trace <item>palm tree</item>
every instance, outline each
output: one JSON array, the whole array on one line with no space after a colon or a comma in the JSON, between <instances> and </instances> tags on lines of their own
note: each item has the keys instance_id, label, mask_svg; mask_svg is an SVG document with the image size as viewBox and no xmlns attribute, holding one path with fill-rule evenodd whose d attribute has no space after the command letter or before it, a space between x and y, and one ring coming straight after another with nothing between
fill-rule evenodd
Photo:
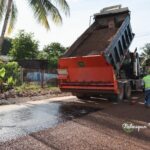
<instances>
[{"instance_id":1,"label":"palm tree","mask_svg":"<svg viewBox=\"0 0 150 150\"><path fill-rule=\"evenodd\" d=\"M62 18L59 11L57 7L58 7L62 10L65 15L69 15L70 11L69 7L66 1L67 0L53 0L51 3L51 0L27 0L32 9L34 13L35 17L39 23L47 29L49 30L50 28L48 17L50 15L52 19L52 21L56 24L61 24L62 22ZM15 4L15 0L0 0L0 22L4 17L4 21L1 34L0 41L0 49L1 49L6 31L6 29L8 34L11 33L14 27L17 17L17 12L18 14L17 8Z\"/></svg>"}]
</instances>

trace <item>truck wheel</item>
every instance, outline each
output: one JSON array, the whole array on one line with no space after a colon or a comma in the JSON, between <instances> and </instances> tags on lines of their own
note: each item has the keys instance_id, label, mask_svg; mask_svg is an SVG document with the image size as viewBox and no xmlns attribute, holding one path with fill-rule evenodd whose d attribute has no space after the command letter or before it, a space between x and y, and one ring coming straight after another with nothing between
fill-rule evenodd
<instances>
[{"instance_id":1,"label":"truck wheel","mask_svg":"<svg viewBox=\"0 0 150 150\"><path fill-rule=\"evenodd\" d=\"M84 95L76 95L77 98L81 100L86 100L90 99L90 96Z\"/></svg>"},{"instance_id":2,"label":"truck wheel","mask_svg":"<svg viewBox=\"0 0 150 150\"><path fill-rule=\"evenodd\" d=\"M126 85L125 83L124 92L124 98L129 100L131 97L131 87L129 83L127 83Z\"/></svg>"},{"instance_id":3,"label":"truck wheel","mask_svg":"<svg viewBox=\"0 0 150 150\"><path fill-rule=\"evenodd\" d=\"M119 103L123 101L124 95L124 85L122 83L120 86L119 84L119 89L118 94L115 94L113 98L114 101Z\"/></svg>"}]
</instances>

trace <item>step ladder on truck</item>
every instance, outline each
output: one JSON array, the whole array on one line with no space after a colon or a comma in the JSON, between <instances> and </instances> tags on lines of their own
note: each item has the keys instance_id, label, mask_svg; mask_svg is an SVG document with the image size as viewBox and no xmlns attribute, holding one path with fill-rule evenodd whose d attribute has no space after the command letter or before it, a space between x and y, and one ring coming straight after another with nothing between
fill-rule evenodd
<instances>
[{"instance_id":1,"label":"step ladder on truck","mask_svg":"<svg viewBox=\"0 0 150 150\"><path fill-rule=\"evenodd\" d=\"M90 97L94 97L105 96L109 98L113 98L117 101L121 101L124 99L130 99L131 94L131 90L138 90L141 86L141 78L140 69L139 56L136 50L130 53L129 48L134 37L131 26L130 21L130 12L127 7L123 8L119 5L116 6L113 6L101 9L100 13L94 14L94 21L92 25L78 38L64 55L59 59L58 68L58 72L59 86L62 91L70 92L74 95L81 99L86 99Z\"/></svg>"}]
</instances>

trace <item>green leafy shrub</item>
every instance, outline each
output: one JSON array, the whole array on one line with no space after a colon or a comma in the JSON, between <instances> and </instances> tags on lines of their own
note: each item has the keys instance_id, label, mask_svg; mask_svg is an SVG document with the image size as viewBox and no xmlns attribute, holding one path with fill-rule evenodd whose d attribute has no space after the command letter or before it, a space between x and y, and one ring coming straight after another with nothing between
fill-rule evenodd
<instances>
[{"instance_id":1,"label":"green leafy shrub","mask_svg":"<svg viewBox=\"0 0 150 150\"><path fill-rule=\"evenodd\" d=\"M6 72L5 68L1 68L0 71L0 91L3 92L4 86L5 84L4 79Z\"/></svg>"},{"instance_id":2,"label":"green leafy shrub","mask_svg":"<svg viewBox=\"0 0 150 150\"><path fill-rule=\"evenodd\" d=\"M18 64L16 63L18 62L7 62L9 63L0 62L0 69L1 67L0 72L0 89L2 93L4 91L10 89L17 84L21 83L20 82L20 68Z\"/></svg>"},{"instance_id":3,"label":"green leafy shrub","mask_svg":"<svg viewBox=\"0 0 150 150\"><path fill-rule=\"evenodd\" d=\"M14 77L9 77L7 80L7 84L10 86L14 86L16 84L16 80L14 79L12 78Z\"/></svg>"},{"instance_id":4,"label":"green leafy shrub","mask_svg":"<svg viewBox=\"0 0 150 150\"><path fill-rule=\"evenodd\" d=\"M6 74L5 78L6 82L8 79L12 82L11 78L10 80L9 78L12 77L14 81L13 80L14 84L13 85L21 83L20 82L20 68L18 64L19 63L12 61L14 62L9 62L5 64L4 68L6 69Z\"/></svg>"},{"instance_id":5,"label":"green leafy shrub","mask_svg":"<svg viewBox=\"0 0 150 150\"><path fill-rule=\"evenodd\" d=\"M6 71L5 68L1 68L0 71L0 78L3 79L5 75Z\"/></svg>"}]
</instances>

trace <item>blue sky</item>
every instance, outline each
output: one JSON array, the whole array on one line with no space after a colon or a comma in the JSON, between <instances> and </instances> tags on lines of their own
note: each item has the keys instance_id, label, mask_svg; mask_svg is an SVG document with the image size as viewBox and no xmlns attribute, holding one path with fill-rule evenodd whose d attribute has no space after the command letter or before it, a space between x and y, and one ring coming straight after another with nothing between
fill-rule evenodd
<instances>
[{"instance_id":1,"label":"blue sky","mask_svg":"<svg viewBox=\"0 0 150 150\"><path fill-rule=\"evenodd\" d=\"M71 12L70 17L67 17L63 16L63 25L61 26L56 26L50 21L51 26L51 30L49 31L48 31L43 27L35 20L32 12L31 9L26 2L26 0L16 0L18 8L19 8L19 14L15 29L11 35L10 36L12 37L17 34L18 30L24 29L27 32L33 32L35 36L35 40L36 39L40 41L40 48L41 48L45 45L52 42L60 42L61 44L65 46L69 46L88 28L89 24L89 19L91 15L98 12L104 7L120 4L124 7L128 7L131 11L131 22L132 28L134 32L136 35L130 48L132 52L137 46L140 53L140 48L146 43L150 42L150 19L149 21L150 15L150 0L67 0L70 6L70 10Z\"/></svg>"}]
</instances>

